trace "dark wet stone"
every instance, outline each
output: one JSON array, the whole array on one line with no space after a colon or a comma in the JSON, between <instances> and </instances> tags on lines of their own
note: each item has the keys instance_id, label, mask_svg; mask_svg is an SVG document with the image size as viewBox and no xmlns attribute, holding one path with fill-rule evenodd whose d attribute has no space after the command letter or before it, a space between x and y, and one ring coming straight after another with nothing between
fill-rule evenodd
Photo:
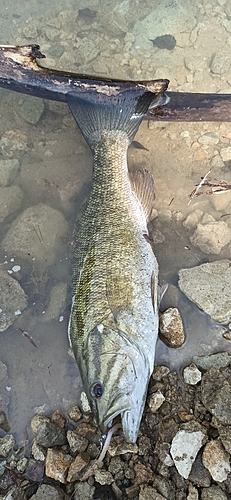
<instances>
[{"instance_id":1,"label":"dark wet stone","mask_svg":"<svg viewBox=\"0 0 231 500\"><path fill-rule=\"evenodd\" d=\"M178 426L175 421L174 419L169 419L164 421L163 421L161 425L159 434L163 442L167 443L171 443L173 441L172 440L178 431Z\"/></svg>"},{"instance_id":2,"label":"dark wet stone","mask_svg":"<svg viewBox=\"0 0 231 500\"><path fill-rule=\"evenodd\" d=\"M23 476L15 469L5 469L4 473L0 477L0 492L4 492L8 491L11 487L16 486L20 486L23 480Z\"/></svg>"},{"instance_id":3,"label":"dark wet stone","mask_svg":"<svg viewBox=\"0 0 231 500\"><path fill-rule=\"evenodd\" d=\"M39 425L38 432L36 438L37 443L38 443L46 448L49 448L55 446L61 446L67 443L66 435L66 431L63 429L50 422L43 422Z\"/></svg>"},{"instance_id":4,"label":"dark wet stone","mask_svg":"<svg viewBox=\"0 0 231 500\"><path fill-rule=\"evenodd\" d=\"M150 40L151 41L153 42L153 45L161 49L173 50L175 48L176 44L176 40L174 36L166 34L166 35L159 36L154 39Z\"/></svg>"},{"instance_id":5,"label":"dark wet stone","mask_svg":"<svg viewBox=\"0 0 231 500\"><path fill-rule=\"evenodd\" d=\"M30 459L28 466L25 472L25 474L26 478L34 482L41 483L43 479L44 475L45 468L44 463L40 461L36 461L32 459Z\"/></svg>"},{"instance_id":6,"label":"dark wet stone","mask_svg":"<svg viewBox=\"0 0 231 500\"><path fill-rule=\"evenodd\" d=\"M193 465L189 476L189 480L191 481L199 487L202 487L207 488L210 486L211 482L211 476L207 468L203 465L202 460L202 452L201 450L198 454L196 459Z\"/></svg>"}]
</instances>

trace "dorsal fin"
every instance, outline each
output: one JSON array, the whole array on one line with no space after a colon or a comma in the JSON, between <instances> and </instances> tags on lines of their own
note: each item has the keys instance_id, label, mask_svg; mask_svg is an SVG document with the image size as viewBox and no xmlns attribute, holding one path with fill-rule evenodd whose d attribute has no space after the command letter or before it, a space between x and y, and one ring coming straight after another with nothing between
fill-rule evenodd
<instances>
[{"instance_id":1,"label":"dorsal fin","mask_svg":"<svg viewBox=\"0 0 231 500\"><path fill-rule=\"evenodd\" d=\"M144 212L145 212L146 220L149 221L152 210L155 197L154 182L153 176L148 170L144 169L137 169L129 173L132 188L134 192L140 201L142 205Z\"/></svg>"}]
</instances>

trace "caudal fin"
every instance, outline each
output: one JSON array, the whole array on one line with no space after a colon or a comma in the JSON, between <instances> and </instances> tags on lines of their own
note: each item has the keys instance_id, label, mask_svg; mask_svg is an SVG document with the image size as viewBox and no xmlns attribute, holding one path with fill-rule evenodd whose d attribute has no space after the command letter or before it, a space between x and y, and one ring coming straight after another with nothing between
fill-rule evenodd
<instances>
[{"instance_id":1,"label":"caudal fin","mask_svg":"<svg viewBox=\"0 0 231 500\"><path fill-rule=\"evenodd\" d=\"M156 80L147 84L146 86L138 84L118 84L118 88L104 88L103 92L89 90L83 93L78 97L68 93L66 98L70 109L77 123L90 147L96 142L100 141L103 134L107 131L122 131L126 133L131 143L138 129L143 117L149 109L166 104L170 100L165 94L168 84L168 80Z\"/></svg>"}]
</instances>

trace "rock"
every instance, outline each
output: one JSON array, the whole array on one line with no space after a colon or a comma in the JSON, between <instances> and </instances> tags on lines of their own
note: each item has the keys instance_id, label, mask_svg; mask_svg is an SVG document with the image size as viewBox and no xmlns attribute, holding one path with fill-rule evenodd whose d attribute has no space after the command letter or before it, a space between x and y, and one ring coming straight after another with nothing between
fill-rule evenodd
<instances>
[{"instance_id":1,"label":"rock","mask_svg":"<svg viewBox=\"0 0 231 500\"><path fill-rule=\"evenodd\" d=\"M84 63L88 63L94 59L96 58L100 51L99 50L96 44L90 38L86 37L81 40L81 43L78 48L79 58L85 61L84 62Z\"/></svg>"},{"instance_id":2,"label":"rock","mask_svg":"<svg viewBox=\"0 0 231 500\"><path fill-rule=\"evenodd\" d=\"M32 419L30 424L32 432L35 434L37 434L40 425L45 422L48 423L50 423L50 419L49 418L42 415L35 415Z\"/></svg>"},{"instance_id":3,"label":"rock","mask_svg":"<svg viewBox=\"0 0 231 500\"><path fill-rule=\"evenodd\" d=\"M221 149L220 152L221 157L224 162L229 161L231 160L231 146L227 146L229 147L223 148Z\"/></svg>"},{"instance_id":4,"label":"rock","mask_svg":"<svg viewBox=\"0 0 231 500\"><path fill-rule=\"evenodd\" d=\"M97 469L95 473L95 479L99 484L104 485L111 485L114 480L113 476L110 472L103 469Z\"/></svg>"},{"instance_id":5,"label":"rock","mask_svg":"<svg viewBox=\"0 0 231 500\"><path fill-rule=\"evenodd\" d=\"M43 99L32 96L27 96L21 100L19 105L18 106L17 110L21 117L26 121L36 126L44 112L45 108Z\"/></svg>"},{"instance_id":6,"label":"rock","mask_svg":"<svg viewBox=\"0 0 231 500\"><path fill-rule=\"evenodd\" d=\"M154 475L153 471L149 463L144 464L140 463L136 463L134 466L135 478L133 482L137 485L145 484L146 483L147 484L153 481L154 477Z\"/></svg>"},{"instance_id":7,"label":"rock","mask_svg":"<svg viewBox=\"0 0 231 500\"><path fill-rule=\"evenodd\" d=\"M65 428L67 421L66 417L58 410L56 410L53 414L51 419L52 423L61 428Z\"/></svg>"},{"instance_id":8,"label":"rock","mask_svg":"<svg viewBox=\"0 0 231 500\"><path fill-rule=\"evenodd\" d=\"M0 223L5 219L11 214L18 210L20 208L23 197L23 194L21 190L18 186L11 186L9 187L0 187Z\"/></svg>"},{"instance_id":9,"label":"rock","mask_svg":"<svg viewBox=\"0 0 231 500\"><path fill-rule=\"evenodd\" d=\"M162 378L168 375L170 371L170 370L167 366L161 365L163 366L155 366L152 374L152 378L157 381L163 380L162 379Z\"/></svg>"},{"instance_id":10,"label":"rock","mask_svg":"<svg viewBox=\"0 0 231 500\"><path fill-rule=\"evenodd\" d=\"M6 331L8 327L13 324L15 320L27 306L27 297L19 283L13 278L5 271L0 271L0 332Z\"/></svg>"},{"instance_id":11,"label":"rock","mask_svg":"<svg viewBox=\"0 0 231 500\"><path fill-rule=\"evenodd\" d=\"M126 495L129 500L134 498L137 497L138 497L140 489L138 485L133 485L125 489Z\"/></svg>"},{"instance_id":12,"label":"rock","mask_svg":"<svg viewBox=\"0 0 231 500\"><path fill-rule=\"evenodd\" d=\"M211 368L203 375L201 385L201 396L202 402L207 409L215 416L220 424L225 425L231 425L231 385L229 382L229 377L227 380L216 368Z\"/></svg>"},{"instance_id":13,"label":"rock","mask_svg":"<svg viewBox=\"0 0 231 500\"><path fill-rule=\"evenodd\" d=\"M19 161L16 159L7 159L3 160L0 160L0 186L3 187L9 186L14 179L18 172L20 167Z\"/></svg>"},{"instance_id":14,"label":"rock","mask_svg":"<svg viewBox=\"0 0 231 500\"><path fill-rule=\"evenodd\" d=\"M226 352L221 352L219 353L213 354L206 356L193 356L193 363L199 368L204 369L202 370L207 370L212 367L216 368L218 369L227 367L230 364L231 360L231 356Z\"/></svg>"},{"instance_id":15,"label":"rock","mask_svg":"<svg viewBox=\"0 0 231 500\"><path fill-rule=\"evenodd\" d=\"M215 132L208 132L204 134L198 139L198 142L201 144L207 144L209 145L214 144L214 145L218 144L219 140L219 135Z\"/></svg>"},{"instance_id":16,"label":"rock","mask_svg":"<svg viewBox=\"0 0 231 500\"><path fill-rule=\"evenodd\" d=\"M203 465L202 460L202 451L200 451L197 456L195 462L193 463L191 471L189 476L189 480L193 482L196 486L201 487L207 488L210 486L211 482L211 476L207 468Z\"/></svg>"},{"instance_id":17,"label":"rock","mask_svg":"<svg viewBox=\"0 0 231 500\"><path fill-rule=\"evenodd\" d=\"M162 495L162 496L168 500L173 500L173 499L175 496L174 488L171 481L159 475L155 474L154 480L152 484L152 486L156 488L157 492Z\"/></svg>"},{"instance_id":18,"label":"rock","mask_svg":"<svg viewBox=\"0 0 231 500\"><path fill-rule=\"evenodd\" d=\"M50 293L50 298L45 312L41 317L43 321L50 321L54 319L58 320L60 316L64 311L66 306L67 294L67 284L65 283L57 283L52 289Z\"/></svg>"},{"instance_id":19,"label":"rock","mask_svg":"<svg viewBox=\"0 0 231 500\"><path fill-rule=\"evenodd\" d=\"M15 442L14 438L12 434L8 434L1 438L0 439L0 457L8 457L8 456L12 450L15 444Z\"/></svg>"},{"instance_id":20,"label":"rock","mask_svg":"<svg viewBox=\"0 0 231 500\"><path fill-rule=\"evenodd\" d=\"M138 447L136 443L126 443L124 440L123 436L114 436L111 440L108 448L108 452L111 457L113 457L116 455L122 455L127 453L131 453L134 454L138 453Z\"/></svg>"},{"instance_id":21,"label":"rock","mask_svg":"<svg viewBox=\"0 0 231 500\"><path fill-rule=\"evenodd\" d=\"M50 448L54 446L61 446L67 443L66 435L66 431L51 422L48 422L44 421L39 425L36 437L36 442L40 445L46 448Z\"/></svg>"},{"instance_id":22,"label":"rock","mask_svg":"<svg viewBox=\"0 0 231 500\"><path fill-rule=\"evenodd\" d=\"M62 489L57 486L53 486L45 484L44 484L40 486L39 487L36 493L37 494L32 495L31 500L67 500L67 496Z\"/></svg>"},{"instance_id":23,"label":"rock","mask_svg":"<svg viewBox=\"0 0 231 500\"><path fill-rule=\"evenodd\" d=\"M48 266L54 261L56 252L60 245L61 240L67 233L68 225L63 215L58 211L42 203L40 203L23 211L13 222L1 244L3 249L19 255L26 259L31 258L35 258L37 262L47 263Z\"/></svg>"},{"instance_id":24,"label":"rock","mask_svg":"<svg viewBox=\"0 0 231 500\"><path fill-rule=\"evenodd\" d=\"M74 406L70 409L69 414L70 419L71 419L75 422L76 422L82 418L82 414L78 406Z\"/></svg>"},{"instance_id":25,"label":"rock","mask_svg":"<svg viewBox=\"0 0 231 500\"><path fill-rule=\"evenodd\" d=\"M173 459L175 465L180 475L186 479L188 478L194 461L198 452L202 446L205 435L201 431L189 432L184 430L180 430L173 439L170 450L171 455Z\"/></svg>"},{"instance_id":26,"label":"rock","mask_svg":"<svg viewBox=\"0 0 231 500\"><path fill-rule=\"evenodd\" d=\"M2 429L6 432L9 432L10 431L10 427L5 413L3 410L0 410L0 429Z\"/></svg>"},{"instance_id":27,"label":"rock","mask_svg":"<svg viewBox=\"0 0 231 500\"><path fill-rule=\"evenodd\" d=\"M150 409L152 412L156 412L158 410L165 400L165 398L161 391L158 390L158 391L152 394L151 395L148 399L148 405Z\"/></svg>"},{"instance_id":28,"label":"rock","mask_svg":"<svg viewBox=\"0 0 231 500\"><path fill-rule=\"evenodd\" d=\"M226 451L230 454L231 454L231 425L227 425L223 426L218 426L219 436L220 439Z\"/></svg>"},{"instance_id":29,"label":"rock","mask_svg":"<svg viewBox=\"0 0 231 500\"><path fill-rule=\"evenodd\" d=\"M142 484L141 489L139 495L139 500L148 500L152 499L159 500L167 500L162 495L158 493L156 489L151 486L143 486Z\"/></svg>"},{"instance_id":30,"label":"rock","mask_svg":"<svg viewBox=\"0 0 231 500\"><path fill-rule=\"evenodd\" d=\"M219 254L222 248L231 241L231 230L225 222L221 221L212 221L205 224L199 223L194 233L190 238L191 243L195 246L200 248L204 253L209 254L213 253L215 254Z\"/></svg>"},{"instance_id":31,"label":"rock","mask_svg":"<svg viewBox=\"0 0 231 500\"><path fill-rule=\"evenodd\" d=\"M95 491L95 487L90 485L86 482L77 482L75 485L75 495L74 500L92 500Z\"/></svg>"},{"instance_id":32,"label":"rock","mask_svg":"<svg viewBox=\"0 0 231 500\"><path fill-rule=\"evenodd\" d=\"M80 475L82 475L83 470L89 462L90 458L89 454L85 452L81 452L81 453L77 455L77 457L73 460L71 464L68 472L67 481L70 482L76 481L80 479Z\"/></svg>"},{"instance_id":33,"label":"rock","mask_svg":"<svg viewBox=\"0 0 231 500\"><path fill-rule=\"evenodd\" d=\"M60 451L52 448L48 448L47 453L45 465L45 471L47 476L52 478L64 484L67 482L67 476L68 470L73 460L71 456L67 454L60 450Z\"/></svg>"},{"instance_id":34,"label":"rock","mask_svg":"<svg viewBox=\"0 0 231 500\"><path fill-rule=\"evenodd\" d=\"M211 316L215 322L227 322L231 317L231 303L230 299L231 291L231 268L229 260L214 261L216 262L206 263L190 269L181 269L179 272L179 281L178 283L180 288L190 300L194 302L198 307Z\"/></svg>"},{"instance_id":35,"label":"rock","mask_svg":"<svg viewBox=\"0 0 231 500\"><path fill-rule=\"evenodd\" d=\"M159 327L161 338L165 344L170 347L177 348L182 346L185 340L183 325L182 321L181 316L177 308L169 308L162 313L159 313Z\"/></svg>"},{"instance_id":36,"label":"rock","mask_svg":"<svg viewBox=\"0 0 231 500\"><path fill-rule=\"evenodd\" d=\"M97 438L97 433L98 429L94 426L87 422L81 422L76 428L75 430L76 434L89 440L90 442L95 441L96 436Z\"/></svg>"},{"instance_id":37,"label":"rock","mask_svg":"<svg viewBox=\"0 0 231 500\"><path fill-rule=\"evenodd\" d=\"M223 52L215 52L212 58L210 66L210 69L213 74L217 74L221 75L225 73L229 68L229 57Z\"/></svg>"},{"instance_id":38,"label":"rock","mask_svg":"<svg viewBox=\"0 0 231 500\"><path fill-rule=\"evenodd\" d=\"M204 214L203 210L197 209L196 210L189 214L183 223L183 227L187 229L191 229L197 227L197 226Z\"/></svg>"},{"instance_id":39,"label":"rock","mask_svg":"<svg viewBox=\"0 0 231 500\"><path fill-rule=\"evenodd\" d=\"M202 457L203 464L209 471L211 475L214 480L220 482L224 481L227 477L230 471L230 467L229 462L230 456L225 450L222 444L218 440L214 441L213 440L208 442L205 446Z\"/></svg>"},{"instance_id":40,"label":"rock","mask_svg":"<svg viewBox=\"0 0 231 500\"><path fill-rule=\"evenodd\" d=\"M207 488L203 488L202 491L201 496L201 500L228 500L228 498L223 490L218 486L212 485L211 487Z\"/></svg>"},{"instance_id":41,"label":"rock","mask_svg":"<svg viewBox=\"0 0 231 500\"><path fill-rule=\"evenodd\" d=\"M229 204L231 200L231 191L227 191L221 194L214 194L210 197L210 201L213 206L217 212L224 210Z\"/></svg>"},{"instance_id":42,"label":"rock","mask_svg":"<svg viewBox=\"0 0 231 500\"><path fill-rule=\"evenodd\" d=\"M67 440L69 444L70 448L73 453L78 453L86 450L86 449L88 445L88 440L85 438L78 435L75 431L70 430L68 431L67 432Z\"/></svg>"},{"instance_id":43,"label":"rock","mask_svg":"<svg viewBox=\"0 0 231 500\"><path fill-rule=\"evenodd\" d=\"M1 360L0 363L0 381L2 381L6 376L7 378L7 367Z\"/></svg>"},{"instance_id":44,"label":"rock","mask_svg":"<svg viewBox=\"0 0 231 500\"><path fill-rule=\"evenodd\" d=\"M2 155L6 158L10 158L13 156L20 156L26 151L28 146L27 143L27 137L24 133L19 130L10 130L6 132L5 132L1 138L0 143L0 148Z\"/></svg>"},{"instance_id":45,"label":"rock","mask_svg":"<svg viewBox=\"0 0 231 500\"><path fill-rule=\"evenodd\" d=\"M184 381L188 384L192 385L196 385L201 379L201 373L193 362L189 366L185 367L183 371Z\"/></svg>"},{"instance_id":46,"label":"rock","mask_svg":"<svg viewBox=\"0 0 231 500\"><path fill-rule=\"evenodd\" d=\"M189 484L187 500L198 500L199 498L199 496L197 488L196 488L191 484Z\"/></svg>"},{"instance_id":47,"label":"rock","mask_svg":"<svg viewBox=\"0 0 231 500\"><path fill-rule=\"evenodd\" d=\"M135 47L149 48L151 44L150 39L154 39L157 37L162 36L167 34L175 36L177 42L179 33L183 31L190 31L195 27L196 22L191 5L188 1L177 0L173 2L173 1L164 0L157 5L149 14L140 21L136 22L133 29L133 33L135 36Z\"/></svg>"},{"instance_id":48,"label":"rock","mask_svg":"<svg viewBox=\"0 0 231 500\"><path fill-rule=\"evenodd\" d=\"M32 446L31 451L33 456L35 460L40 461L45 461L46 455L46 449L38 444L36 441L37 440L34 440Z\"/></svg>"}]
</instances>

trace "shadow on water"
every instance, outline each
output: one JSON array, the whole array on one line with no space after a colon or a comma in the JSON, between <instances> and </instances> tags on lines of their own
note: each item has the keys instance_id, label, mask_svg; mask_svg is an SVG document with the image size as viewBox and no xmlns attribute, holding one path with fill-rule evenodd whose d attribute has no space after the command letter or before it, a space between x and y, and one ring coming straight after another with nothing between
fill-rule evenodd
<instances>
[{"instance_id":1,"label":"shadow on water","mask_svg":"<svg viewBox=\"0 0 231 500\"><path fill-rule=\"evenodd\" d=\"M75 124L66 105L45 101L43 106L27 97L0 91L0 132L1 160L18 160L18 169L11 182L0 188L9 190L7 196L13 200L6 212L1 206L0 238L2 242L16 219L28 208L42 204L57 212L59 219L55 218L54 212L47 212L45 219L51 218L51 226L46 226L44 218L35 227L32 247L28 249L25 235L28 223L24 222L19 228L24 246L18 252L2 243L0 249L0 270L11 271L14 265L20 265L20 270L11 275L20 283L28 298L28 305L11 326L0 334L0 360L7 366L7 374L0 382L0 408L6 411L11 428L17 440L24 441L27 436L26 426L34 412L50 414L57 408L67 412L71 405L80 402L81 383L75 360L68 354L69 346L67 337L68 307L69 297L66 291L69 258L71 254L73 221L80 216L80 209L89 192L92 159L89 150ZM183 228L182 222L188 214L198 208L218 219L224 213L231 213L230 202L225 208L216 209L211 197L205 194L195 199L188 206L189 194L212 165L214 175L231 183L231 174L219 152L230 145L230 140L224 138L230 131L229 126L221 123L153 123L143 122L135 139L147 149L131 148L129 152L129 168L146 167L154 174L156 189L156 217L150 224L160 268L160 280L170 285L160 307L177 306L182 314L187 342L179 349L170 349L158 339L156 353L156 364L165 364L176 370L191 361L192 355L200 355L224 349L230 351L229 343L223 339L221 329L183 295L177 285L177 272L183 267L192 267L204 262L230 257L230 249L225 247L218 256L205 254L190 243L189 236L193 233ZM48 54L47 65L83 71L94 74L112 74L124 78L171 78L173 90L212 92L230 89L229 69L212 74L209 67L209 57L213 51L224 50L222 42L214 42L213 33L217 27L215 16L210 21L211 27L206 24L206 47L203 35L193 28L179 38L177 45L173 52L149 45L141 49L136 43L133 27L136 20L128 2L118 3L119 9L110 16L111 3L106 1L105 14L98 23L104 2L92 3L91 11L97 11L95 16L86 11L80 15L73 2L65 2L65 6L55 4L57 19L48 2L44 4L42 14L40 2L22 2L16 6L13 2L3 1L3 15L0 28L3 43L40 43L44 52ZM136 1L137 12L141 20L151 9L148 2ZM194 8L199 23L203 15L202 8ZM37 348L23 335L19 328L29 333ZM30 109L39 118L33 124L29 119ZM57 240L49 240L52 232L59 233ZM89 56L93 50L93 38L96 49L93 59ZM215 140L200 140L205 135ZM85 4L81 0L79 8L84 10ZM124 15L126 20L125 26L121 21ZM199 47L205 59L198 53Z\"/></svg>"}]
</instances>

